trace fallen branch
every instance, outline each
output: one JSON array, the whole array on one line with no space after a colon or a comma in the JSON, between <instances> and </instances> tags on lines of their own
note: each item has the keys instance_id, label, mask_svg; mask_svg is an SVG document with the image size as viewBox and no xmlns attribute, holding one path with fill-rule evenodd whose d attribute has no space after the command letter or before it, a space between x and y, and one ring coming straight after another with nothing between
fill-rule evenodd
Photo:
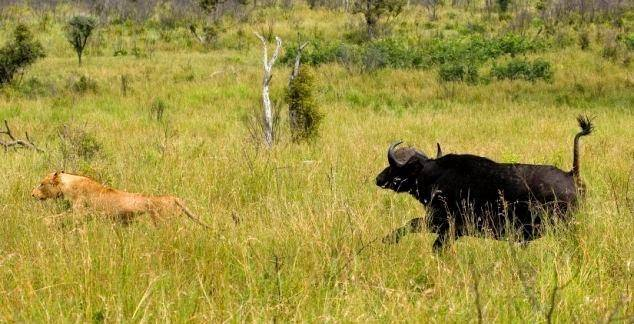
<instances>
[{"instance_id":1,"label":"fallen branch","mask_svg":"<svg viewBox=\"0 0 634 324\"><path fill-rule=\"evenodd\" d=\"M4 146L3 147L6 153L9 148L23 148L32 149L38 152L43 153L44 151L36 146L29 136L28 132L25 133L26 140L21 139L17 139L13 134L8 124L8 120L4 120L5 130L1 131L0 130L0 134L4 134L9 137L10 141L6 141L0 140L0 146Z\"/></svg>"}]
</instances>

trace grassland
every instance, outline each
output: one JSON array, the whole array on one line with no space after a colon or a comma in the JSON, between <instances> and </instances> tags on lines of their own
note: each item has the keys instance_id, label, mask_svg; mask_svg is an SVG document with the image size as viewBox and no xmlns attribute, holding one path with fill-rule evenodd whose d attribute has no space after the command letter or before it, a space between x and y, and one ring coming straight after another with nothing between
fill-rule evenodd
<instances>
[{"instance_id":1,"label":"grassland","mask_svg":"<svg viewBox=\"0 0 634 324\"><path fill-rule=\"evenodd\" d=\"M632 67L601 58L599 45L585 52L572 45L539 54L553 63L555 74L552 82L497 81L472 86L460 83L449 86L439 84L434 70L384 69L368 73L352 73L336 63L315 68L318 102L325 116L320 138L313 143L293 144L282 127L280 140L270 151L253 144L243 119L260 104L261 48L251 32L266 24L254 18L254 23L228 28L227 36L244 27L248 44L245 48L204 50L183 40L153 43L146 57L112 56L114 44L92 45L81 68L63 38L60 23L36 34L49 54L26 72L21 84L35 77L40 83L37 93L16 85L4 88L0 98L0 119L8 119L16 132L28 131L46 153L28 151L0 152L3 170L0 174L0 322L17 322L309 321L318 322L477 322L480 314L486 322L544 322L550 317L555 322L632 321L634 289L634 76ZM462 238L440 256L431 252L432 234L412 235L392 247L376 240L425 210L410 197L381 190L374 185L374 177L386 164L385 154L388 143L399 138L431 154L438 140L447 152L469 152L502 161L553 164L565 170L571 167L572 138L578 129L573 118L580 113L595 116L597 132L582 140L582 175L590 190L571 227L562 228L523 248L507 242L476 238ZM204 230L185 218L172 219L158 228L143 219L127 227L101 218L50 229L41 220L68 208L64 203L33 201L29 192L47 172L63 169L88 175L117 188L154 194L171 193L182 197L214 230ZM291 11L269 10L257 15L276 18L275 33L292 40L297 25L337 38L352 22L345 13L297 8ZM85 132L101 147L92 158L69 155L58 135L63 124ZM281 98L290 69L282 65L274 67L273 97ZM122 30L125 45L135 41L126 27L103 27L100 38L108 40ZM95 90L76 92L71 87L82 74L97 82ZM151 106L159 97L168 105L162 122L151 117ZM460 23L463 13L457 11L453 20L443 11L437 27ZM425 17L419 10L399 18L408 23ZM121 75L130 77L129 92L121 94ZM32 28L38 28L37 16L23 15ZM11 23L4 24L1 39L9 36Z\"/></svg>"}]
</instances>

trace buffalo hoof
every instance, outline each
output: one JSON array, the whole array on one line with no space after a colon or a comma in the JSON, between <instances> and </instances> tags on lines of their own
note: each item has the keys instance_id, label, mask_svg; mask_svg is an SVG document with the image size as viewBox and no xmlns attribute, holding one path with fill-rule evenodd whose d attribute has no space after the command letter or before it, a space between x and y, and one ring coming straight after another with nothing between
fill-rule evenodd
<instances>
[{"instance_id":1,"label":"buffalo hoof","mask_svg":"<svg viewBox=\"0 0 634 324\"><path fill-rule=\"evenodd\" d=\"M389 235L388 235L382 239L382 242L385 244L395 244L399 243L400 239L401 239L400 235L397 234L399 233L393 233Z\"/></svg>"}]
</instances>

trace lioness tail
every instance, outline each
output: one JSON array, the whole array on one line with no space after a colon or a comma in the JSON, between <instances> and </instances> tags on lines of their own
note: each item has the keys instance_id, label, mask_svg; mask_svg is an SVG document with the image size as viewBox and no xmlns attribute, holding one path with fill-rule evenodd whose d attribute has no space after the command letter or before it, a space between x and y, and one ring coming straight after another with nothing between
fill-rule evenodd
<instances>
[{"instance_id":1,"label":"lioness tail","mask_svg":"<svg viewBox=\"0 0 634 324\"><path fill-rule=\"evenodd\" d=\"M210 226L202 222L198 216L197 216L192 212L178 199L176 199L175 202L178 207L192 220L198 224L208 229L212 229Z\"/></svg>"}]
</instances>

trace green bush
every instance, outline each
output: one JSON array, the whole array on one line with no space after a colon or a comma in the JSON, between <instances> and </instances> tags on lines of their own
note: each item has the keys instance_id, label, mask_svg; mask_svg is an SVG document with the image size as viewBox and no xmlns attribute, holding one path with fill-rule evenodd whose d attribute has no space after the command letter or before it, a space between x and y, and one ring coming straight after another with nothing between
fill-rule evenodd
<instances>
[{"instance_id":1,"label":"green bush","mask_svg":"<svg viewBox=\"0 0 634 324\"><path fill-rule=\"evenodd\" d=\"M310 65L318 65L327 63L336 62L339 56L339 54L343 45L340 43L327 41L319 39L313 39L309 41L309 45L302 51L302 63ZM289 46L286 50L284 55L280 58L280 62L291 65L293 65L299 46L298 42Z\"/></svg>"},{"instance_id":2,"label":"green bush","mask_svg":"<svg viewBox=\"0 0 634 324\"><path fill-rule=\"evenodd\" d=\"M510 0L498 0L495 2L497 2L499 9L501 13L505 13L508 12L508 8L510 3Z\"/></svg>"},{"instance_id":3,"label":"green bush","mask_svg":"<svg viewBox=\"0 0 634 324\"><path fill-rule=\"evenodd\" d=\"M71 79L69 88L73 91L77 93L82 93L91 92L96 93L98 87L97 82L87 75L82 75L77 78L75 76Z\"/></svg>"},{"instance_id":4,"label":"green bush","mask_svg":"<svg viewBox=\"0 0 634 324\"><path fill-rule=\"evenodd\" d=\"M424 61L419 52L416 48L413 48L405 41L393 38L389 38L387 39L379 40L370 43L366 45L363 51L362 60L363 68L366 70L371 70L388 67L393 68L410 68L421 67Z\"/></svg>"},{"instance_id":5,"label":"green bush","mask_svg":"<svg viewBox=\"0 0 634 324\"><path fill-rule=\"evenodd\" d=\"M441 65L438 71L439 80L443 82L454 82L459 81L474 84L478 82L478 70L477 66L470 64L446 63Z\"/></svg>"},{"instance_id":6,"label":"green bush","mask_svg":"<svg viewBox=\"0 0 634 324\"><path fill-rule=\"evenodd\" d=\"M582 51L583 50L588 50L590 46L590 36L587 30L584 30L579 33L579 45Z\"/></svg>"},{"instance_id":7,"label":"green bush","mask_svg":"<svg viewBox=\"0 0 634 324\"><path fill-rule=\"evenodd\" d=\"M531 81L535 81L539 79L548 81L552 79L554 73L553 72L550 63L542 59L537 59L532 62L522 59L513 59L502 65L494 65L491 72L493 77L497 78L498 80L507 79L515 80L520 79Z\"/></svg>"},{"instance_id":8,"label":"green bush","mask_svg":"<svg viewBox=\"0 0 634 324\"><path fill-rule=\"evenodd\" d=\"M293 141L300 141L313 139L318 136L318 128L323 116L319 111L313 95L314 83L314 79L311 70L305 66L300 68L298 75L290 82L286 97L286 101L289 106L289 121Z\"/></svg>"},{"instance_id":9,"label":"green bush","mask_svg":"<svg viewBox=\"0 0 634 324\"><path fill-rule=\"evenodd\" d=\"M308 65L317 65L334 62L338 62L347 65L353 64L362 67L364 71L370 71L382 68L428 68L435 65L454 64L460 63L466 66L476 67L487 61L506 55L513 57L517 55L544 49L547 45L542 41L536 40L514 33L508 33L499 37L491 38L486 38L480 35L473 35L448 39L436 38L423 41L417 41L399 37L379 39L359 45L355 45L316 39L310 40L310 45L303 52L302 61ZM292 65L297 52L298 44L293 44L287 50L280 62Z\"/></svg>"},{"instance_id":10,"label":"green bush","mask_svg":"<svg viewBox=\"0 0 634 324\"><path fill-rule=\"evenodd\" d=\"M15 75L21 72L27 67L32 64L37 60L45 56L43 48L40 42L34 40L29 30L25 25L20 24L15 27L13 39L6 44L3 48L0 48L0 86L12 81Z\"/></svg>"},{"instance_id":11,"label":"green bush","mask_svg":"<svg viewBox=\"0 0 634 324\"><path fill-rule=\"evenodd\" d=\"M60 150L64 161L73 161L79 159L90 160L97 156L102 150L102 144L98 141L96 137L82 128L68 125L64 125L58 129L58 132L61 142Z\"/></svg>"},{"instance_id":12,"label":"green bush","mask_svg":"<svg viewBox=\"0 0 634 324\"><path fill-rule=\"evenodd\" d=\"M623 41L629 50L634 50L634 33L630 33L623 38Z\"/></svg>"}]
</instances>

